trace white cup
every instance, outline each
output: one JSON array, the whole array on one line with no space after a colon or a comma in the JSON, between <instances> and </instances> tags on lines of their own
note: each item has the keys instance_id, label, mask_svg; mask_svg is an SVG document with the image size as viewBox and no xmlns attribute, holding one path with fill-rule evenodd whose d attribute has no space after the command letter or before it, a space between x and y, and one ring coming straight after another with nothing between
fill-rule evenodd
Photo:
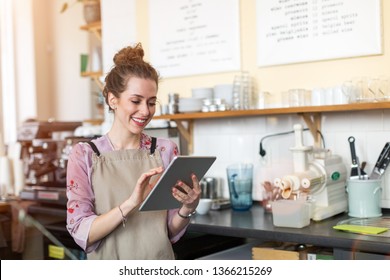
<instances>
[{"instance_id":1,"label":"white cup","mask_svg":"<svg viewBox=\"0 0 390 280\"><path fill-rule=\"evenodd\" d=\"M265 91L260 91L258 96L257 105L257 109L265 109L269 103L268 100L271 94L269 92Z\"/></svg>"},{"instance_id":2,"label":"white cup","mask_svg":"<svg viewBox=\"0 0 390 280\"><path fill-rule=\"evenodd\" d=\"M324 89L322 88L314 88L312 91L311 96L311 100L312 106L320 106L325 105L325 94L326 94Z\"/></svg>"},{"instance_id":3,"label":"white cup","mask_svg":"<svg viewBox=\"0 0 390 280\"><path fill-rule=\"evenodd\" d=\"M351 81L346 81L341 85L342 90L347 97L348 99L348 103L356 103L358 99L359 95L359 88Z\"/></svg>"},{"instance_id":4,"label":"white cup","mask_svg":"<svg viewBox=\"0 0 390 280\"><path fill-rule=\"evenodd\" d=\"M332 105L334 104L333 97L333 89L331 88L326 88L325 91L325 105Z\"/></svg>"},{"instance_id":5,"label":"white cup","mask_svg":"<svg viewBox=\"0 0 390 280\"><path fill-rule=\"evenodd\" d=\"M342 86L335 86L337 87L333 87L333 104L348 104L349 102L349 96L343 90Z\"/></svg>"},{"instance_id":6,"label":"white cup","mask_svg":"<svg viewBox=\"0 0 390 280\"><path fill-rule=\"evenodd\" d=\"M203 215L207 214L210 210L212 205L212 199L208 198L201 198L199 201L199 203L196 209L197 214Z\"/></svg>"},{"instance_id":7,"label":"white cup","mask_svg":"<svg viewBox=\"0 0 390 280\"><path fill-rule=\"evenodd\" d=\"M289 91L288 89L289 99L289 107L295 107L306 106L309 101L307 97L307 95L308 91L304 89L290 89Z\"/></svg>"}]
</instances>

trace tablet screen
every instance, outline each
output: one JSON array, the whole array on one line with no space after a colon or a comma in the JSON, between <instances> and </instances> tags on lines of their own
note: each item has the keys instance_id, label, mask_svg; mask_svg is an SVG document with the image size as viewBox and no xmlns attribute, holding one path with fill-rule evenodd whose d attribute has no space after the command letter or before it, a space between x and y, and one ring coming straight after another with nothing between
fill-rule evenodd
<instances>
[{"instance_id":1,"label":"tablet screen","mask_svg":"<svg viewBox=\"0 0 390 280\"><path fill-rule=\"evenodd\" d=\"M142 204L139 209L141 211L164 210L177 208L181 207L181 203L176 200L172 195L172 187L180 180L189 185L192 186L191 174L194 173L200 181L217 158L214 156L176 156L171 162L161 176L153 189Z\"/></svg>"}]
</instances>

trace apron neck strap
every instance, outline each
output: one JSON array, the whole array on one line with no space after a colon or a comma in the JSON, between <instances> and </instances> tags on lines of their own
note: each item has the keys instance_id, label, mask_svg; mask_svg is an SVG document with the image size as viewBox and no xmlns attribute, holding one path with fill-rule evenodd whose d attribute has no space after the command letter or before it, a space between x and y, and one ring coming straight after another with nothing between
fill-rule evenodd
<instances>
[{"instance_id":1,"label":"apron neck strap","mask_svg":"<svg viewBox=\"0 0 390 280\"><path fill-rule=\"evenodd\" d=\"M151 146L150 151L151 155L153 155L156 149L157 138L156 137L152 137L151 142ZM91 142L87 142L91 147L93 151L94 151L97 156L100 156L100 153L98 149L94 143L90 141Z\"/></svg>"},{"instance_id":2,"label":"apron neck strap","mask_svg":"<svg viewBox=\"0 0 390 280\"><path fill-rule=\"evenodd\" d=\"M156 147L157 138L156 137L152 137L151 141L152 139L150 151L151 155L153 155L155 151Z\"/></svg>"},{"instance_id":3,"label":"apron neck strap","mask_svg":"<svg viewBox=\"0 0 390 280\"><path fill-rule=\"evenodd\" d=\"M98 149L94 143L90 141L88 142L87 142L91 147L93 151L94 151L97 156L100 156L100 153Z\"/></svg>"}]
</instances>

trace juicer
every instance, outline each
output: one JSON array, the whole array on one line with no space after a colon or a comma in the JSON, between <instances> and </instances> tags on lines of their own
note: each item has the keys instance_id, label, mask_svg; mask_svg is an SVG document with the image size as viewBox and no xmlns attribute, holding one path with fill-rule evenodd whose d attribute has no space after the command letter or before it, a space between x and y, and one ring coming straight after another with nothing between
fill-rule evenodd
<instances>
[{"instance_id":1,"label":"juicer","mask_svg":"<svg viewBox=\"0 0 390 280\"><path fill-rule=\"evenodd\" d=\"M293 158L293 173L274 179L274 185L281 189L281 193L282 199L274 201L272 205L272 211L275 225L279 226L296 227L300 228L308 225L310 220L319 221L346 211L348 207L346 188L347 173L347 169L340 156L331 154L331 151L323 149L315 149L311 146L305 146L303 143L303 126L299 124L294 125L295 142L295 146L290 148Z\"/></svg>"}]
</instances>

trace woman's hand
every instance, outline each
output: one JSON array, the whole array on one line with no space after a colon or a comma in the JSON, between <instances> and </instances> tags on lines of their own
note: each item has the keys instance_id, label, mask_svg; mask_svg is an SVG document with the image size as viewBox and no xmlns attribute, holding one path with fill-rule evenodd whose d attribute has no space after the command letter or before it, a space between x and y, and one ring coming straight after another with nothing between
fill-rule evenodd
<instances>
[{"instance_id":1,"label":"woman's hand","mask_svg":"<svg viewBox=\"0 0 390 280\"><path fill-rule=\"evenodd\" d=\"M160 174L164 171L164 167L158 167L156 168L150 169L150 170L142 174L137 181L135 188L129 199L130 204L134 206L135 207L142 203L154 187L158 179L158 178L152 182L150 182L151 177L155 175Z\"/></svg>"},{"instance_id":2,"label":"woman's hand","mask_svg":"<svg viewBox=\"0 0 390 280\"><path fill-rule=\"evenodd\" d=\"M177 185L176 186L172 188L172 194L175 198L177 200L183 204L181 213L184 214L188 214L193 212L196 208L198 206L199 200L201 196L201 189L199 183L199 181L195 174L192 174L191 178L192 180L192 187L188 186L188 185L181 181L178 181Z\"/></svg>"}]
</instances>

